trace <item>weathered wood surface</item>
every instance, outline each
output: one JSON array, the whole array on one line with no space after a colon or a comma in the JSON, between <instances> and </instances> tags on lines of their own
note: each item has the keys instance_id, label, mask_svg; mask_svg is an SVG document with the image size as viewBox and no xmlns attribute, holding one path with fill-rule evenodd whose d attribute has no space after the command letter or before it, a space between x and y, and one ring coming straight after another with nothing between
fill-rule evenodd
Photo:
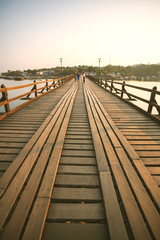
<instances>
[{"instance_id":1,"label":"weathered wood surface","mask_svg":"<svg viewBox=\"0 0 160 240\"><path fill-rule=\"evenodd\" d=\"M73 82L71 81L55 91L44 96L36 101L29 104L19 111L8 117L0 122L0 162L6 160L12 162L17 156L20 152L24 146L34 134L39 128L43 123L45 119L64 94L71 86ZM2 176L9 166L8 164L7 168L2 170L0 166L0 172ZM14 149L18 152L13 155L11 152ZM5 147L5 154L4 152Z\"/></svg>"},{"instance_id":2,"label":"weathered wood surface","mask_svg":"<svg viewBox=\"0 0 160 240\"><path fill-rule=\"evenodd\" d=\"M26 240L31 239L36 240L41 239L48 240L53 239L57 240L84 239L88 240L121 239L160 239L160 225L159 210L160 202L159 179L160 163L159 148L160 144L158 131L160 126L134 109L120 101L88 80L85 84L71 81L56 91L52 97L47 101L47 94L44 98L44 103L38 101L34 103L39 114L35 114L34 105L28 106L20 111L5 119L0 126L0 134L7 134L0 142L0 166L3 174L0 179L0 239L21 239ZM32 119L26 119L33 114Z\"/></svg>"},{"instance_id":3,"label":"weathered wood surface","mask_svg":"<svg viewBox=\"0 0 160 240\"><path fill-rule=\"evenodd\" d=\"M138 111L126 103L114 96L109 94L104 90L94 84L89 80L89 85L96 94L103 105L105 109L116 125L135 151L148 171L148 165L153 165L156 167L158 167L160 163L160 125ZM152 177L155 180L157 180L153 174ZM158 186L160 181L157 181ZM160 172L158 174L160 177Z\"/></svg>"},{"instance_id":4,"label":"weathered wood surface","mask_svg":"<svg viewBox=\"0 0 160 240\"><path fill-rule=\"evenodd\" d=\"M106 168L106 174L109 174L109 170L113 173L123 204L130 225L135 239L150 239L149 232L147 229L145 221L141 214L141 209L142 209L146 217L149 224L157 239L158 239L160 235L159 226L160 220L158 210L147 191L145 189L137 174L125 152L129 155L132 161L141 163L141 161L132 148L127 143L120 131L105 110L103 106L92 92L86 86L86 96L88 92L88 100L90 104L91 111L94 117L97 128L101 136L101 140L103 143L110 167L108 171ZM158 186L154 181L151 181L149 187L147 182L147 187L152 188L152 193L157 204L159 205L160 193ZM141 207L140 209L137 203L137 198ZM132 192L133 190L136 195L136 200ZM95 126L93 132L95 135ZM97 146L95 143L95 150ZM127 184L130 183L130 185Z\"/></svg>"}]
</instances>

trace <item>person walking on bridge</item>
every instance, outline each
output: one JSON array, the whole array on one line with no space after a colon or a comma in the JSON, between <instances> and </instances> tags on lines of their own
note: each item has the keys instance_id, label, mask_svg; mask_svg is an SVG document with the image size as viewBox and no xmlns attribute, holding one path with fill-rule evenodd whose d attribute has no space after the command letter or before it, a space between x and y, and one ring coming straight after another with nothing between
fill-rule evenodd
<instances>
[{"instance_id":1,"label":"person walking on bridge","mask_svg":"<svg viewBox=\"0 0 160 240\"><path fill-rule=\"evenodd\" d=\"M75 82L77 79L77 72L75 72Z\"/></svg>"},{"instance_id":2,"label":"person walking on bridge","mask_svg":"<svg viewBox=\"0 0 160 240\"><path fill-rule=\"evenodd\" d=\"M85 76L86 76L84 71L83 74L83 81L85 84Z\"/></svg>"},{"instance_id":3,"label":"person walking on bridge","mask_svg":"<svg viewBox=\"0 0 160 240\"><path fill-rule=\"evenodd\" d=\"M78 71L77 76L78 81L79 80L80 74Z\"/></svg>"}]
</instances>

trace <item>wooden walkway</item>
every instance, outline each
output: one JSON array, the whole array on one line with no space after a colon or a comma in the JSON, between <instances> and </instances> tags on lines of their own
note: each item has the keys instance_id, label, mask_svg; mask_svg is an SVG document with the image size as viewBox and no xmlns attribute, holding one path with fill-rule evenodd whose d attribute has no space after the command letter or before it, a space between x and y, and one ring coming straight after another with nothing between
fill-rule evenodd
<instances>
[{"instance_id":1,"label":"wooden walkway","mask_svg":"<svg viewBox=\"0 0 160 240\"><path fill-rule=\"evenodd\" d=\"M160 200L160 126L133 108L88 80L85 84L75 82L72 80L53 92L42 97L0 122L0 171L1 175L0 182L0 239L21 239L26 240L31 239L35 240L40 239L48 240L53 239L61 240L74 239L78 240L129 239L141 240L146 239L160 239L160 218L159 214Z\"/></svg>"}]
</instances>

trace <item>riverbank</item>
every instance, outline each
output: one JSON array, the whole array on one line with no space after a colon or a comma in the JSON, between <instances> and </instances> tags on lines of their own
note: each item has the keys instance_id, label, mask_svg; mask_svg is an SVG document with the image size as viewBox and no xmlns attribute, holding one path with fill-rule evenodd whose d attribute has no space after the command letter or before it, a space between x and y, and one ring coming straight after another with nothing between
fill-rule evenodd
<instances>
[{"instance_id":1,"label":"riverbank","mask_svg":"<svg viewBox=\"0 0 160 240\"><path fill-rule=\"evenodd\" d=\"M54 76L50 75L52 76L34 76L25 78L21 77L11 77L13 76L9 77L1 76L0 79L9 80L9 81L12 80L18 81L31 80L38 80L43 79L41 80L46 79L55 79L60 77Z\"/></svg>"}]
</instances>

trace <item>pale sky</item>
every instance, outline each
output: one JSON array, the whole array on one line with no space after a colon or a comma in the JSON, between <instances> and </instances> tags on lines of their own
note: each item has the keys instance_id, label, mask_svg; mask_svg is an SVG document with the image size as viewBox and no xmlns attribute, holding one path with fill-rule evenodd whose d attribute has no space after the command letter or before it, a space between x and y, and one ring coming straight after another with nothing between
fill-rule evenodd
<instances>
[{"instance_id":1,"label":"pale sky","mask_svg":"<svg viewBox=\"0 0 160 240\"><path fill-rule=\"evenodd\" d=\"M52 67L60 66L60 58L63 57L63 66L91 65L98 66L98 58L101 58L101 66L107 66L111 55L111 65L130 65L142 63L146 64L149 62L152 64L160 63L160 0L0 0L0 72L11 70L35 69L45 67L49 68Z\"/></svg>"}]
</instances>

